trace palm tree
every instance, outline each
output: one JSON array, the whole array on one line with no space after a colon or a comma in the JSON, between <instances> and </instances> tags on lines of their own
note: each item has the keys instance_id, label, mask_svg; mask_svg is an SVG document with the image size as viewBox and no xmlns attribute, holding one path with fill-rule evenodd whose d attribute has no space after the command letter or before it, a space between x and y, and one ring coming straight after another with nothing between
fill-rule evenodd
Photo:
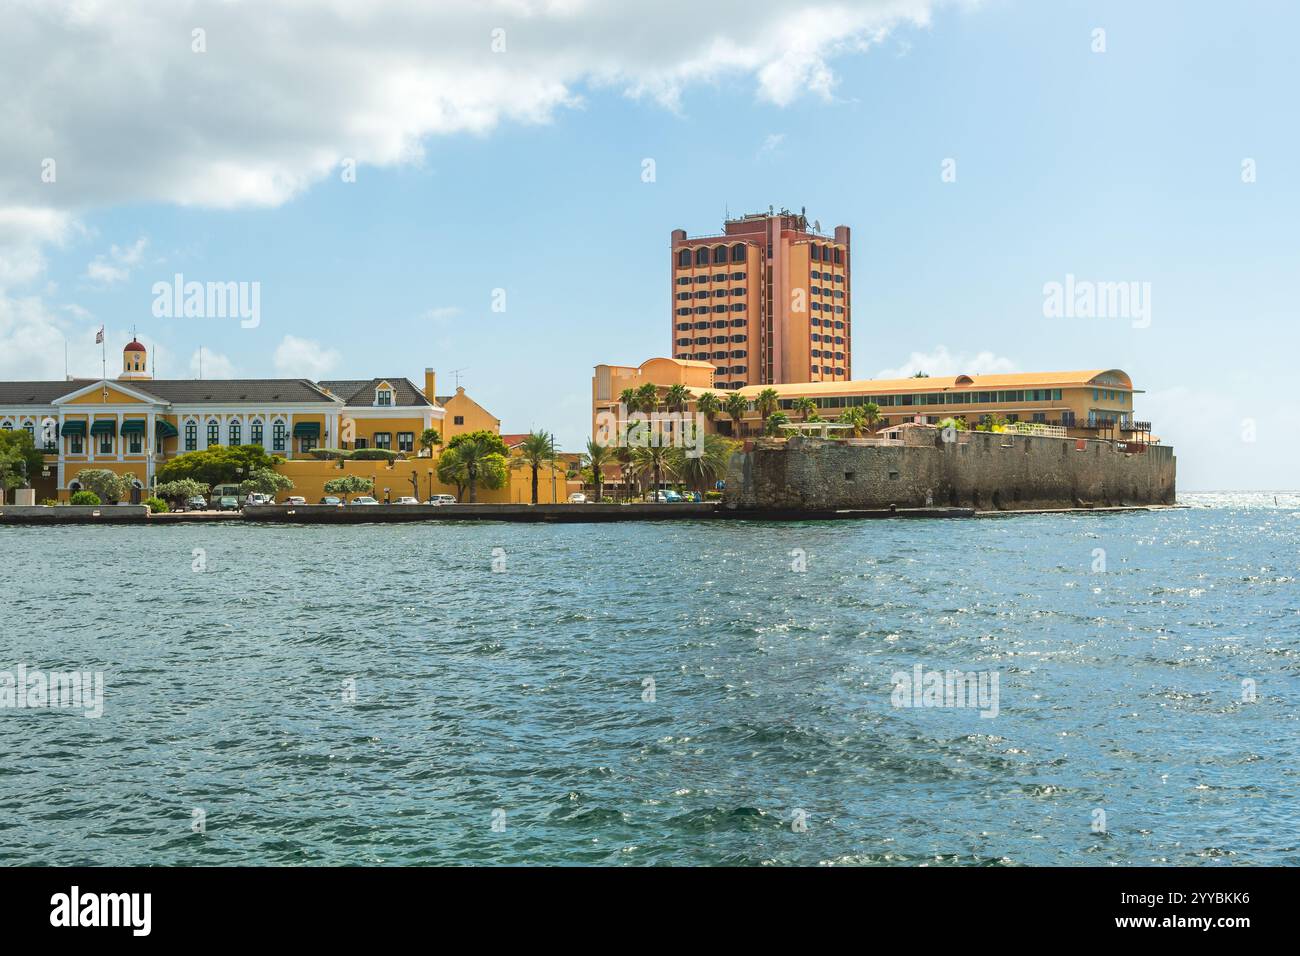
<instances>
[{"instance_id":1,"label":"palm tree","mask_svg":"<svg viewBox=\"0 0 1300 956\"><path fill-rule=\"evenodd\" d=\"M531 490L532 504L538 504L538 479L540 467L547 465L553 465L556 459L556 453L553 436L541 431L529 432L519 446L519 456L512 459L510 464L512 468L531 467Z\"/></svg>"},{"instance_id":2,"label":"palm tree","mask_svg":"<svg viewBox=\"0 0 1300 956\"><path fill-rule=\"evenodd\" d=\"M603 492L603 469L612 464L616 456L616 451L613 447L600 444L590 438L586 445L586 451L581 457L582 464L591 470L597 501L601 499Z\"/></svg>"},{"instance_id":3,"label":"palm tree","mask_svg":"<svg viewBox=\"0 0 1300 956\"><path fill-rule=\"evenodd\" d=\"M506 459L486 441L474 439L465 439L453 449L448 450L458 452L459 462L465 473L465 482L468 488L470 503L475 503L478 484L481 480L484 486L490 488L499 488L505 481Z\"/></svg>"},{"instance_id":4,"label":"palm tree","mask_svg":"<svg viewBox=\"0 0 1300 956\"><path fill-rule=\"evenodd\" d=\"M687 387L679 383L668 387L664 397L664 403L671 412L684 412L691 399L691 395Z\"/></svg>"},{"instance_id":5,"label":"palm tree","mask_svg":"<svg viewBox=\"0 0 1300 956\"><path fill-rule=\"evenodd\" d=\"M648 414L657 411L660 403L657 386L652 383L646 383L636 388L637 399L640 410Z\"/></svg>"},{"instance_id":6,"label":"palm tree","mask_svg":"<svg viewBox=\"0 0 1300 956\"><path fill-rule=\"evenodd\" d=\"M467 479L467 474L463 462L460 457L459 448L449 448L441 453L437 460L436 471L438 481L445 485L455 485L457 490L457 500L463 500Z\"/></svg>"},{"instance_id":7,"label":"palm tree","mask_svg":"<svg viewBox=\"0 0 1300 956\"><path fill-rule=\"evenodd\" d=\"M732 420L732 437L740 437L740 430L741 422L748 409L748 402L737 392L732 391L728 396L723 408Z\"/></svg>"},{"instance_id":8,"label":"palm tree","mask_svg":"<svg viewBox=\"0 0 1300 956\"><path fill-rule=\"evenodd\" d=\"M866 426L866 422L865 413L862 406L854 406L847 409L839 416L838 421L852 426L852 432L854 437L859 437Z\"/></svg>"},{"instance_id":9,"label":"palm tree","mask_svg":"<svg viewBox=\"0 0 1300 956\"><path fill-rule=\"evenodd\" d=\"M633 459L631 447L623 446L616 448L615 457L619 464L623 487L623 500L628 500L631 496L631 485L633 474L631 466Z\"/></svg>"},{"instance_id":10,"label":"palm tree","mask_svg":"<svg viewBox=\"0 0 1300 956\"><path fill-rule=\"evenodd\" d=\"M868 402L860 407L863 413L864 424L870 429L874 430L874 425L880 421L880 410L878 405L873 402Z\"/></svg>"},{"instance_id":11,"label":"palm tree","mask_svg":"<svg viewBox=\"0 0 1300 956\"><path fill-rule=\"evenodd\" d=\"M803 422L808 422L811 416L817 412L818 406L811 398L804 396L794 400L792 404L792 410L800 413Z\"/></svg>"},{"instance_id":12,"label":"palm tree","mask_svg":"<svg viewBox=\"0 0 1300 956\"><path fill-rule=\"evenodd\" d=\"M705 435L701 455L690 458L682 448L670 449L670 459L675 473L695 491L704 491L719 480L725 478L731 456L740 446L740 442L730 440L713 433Z\"/></svg>"},{"instance_id":13,"label":"palm tree","mask_svg":"<svg viewBox=\"0 0 1300 956\"><path fill-rule=\"evenodd\" d=\"M711 392L704 392L697 398L697 411L702 414L711 422L717 414L722 411L722 404L715 393Z\"/></svg>"},{"instance_id":14,"label":"palm tree","mask_svg":"<svg viewBox=\"0 0 1300 956\"><path fill-rule=\"evenodd\" d=\"M421 432L419 440L419 446L424 453L431 455L433 446L438 445L442 445L442 438L438 430L433 428L427 428Z\"/></svg>"},{"instance_id":15,"label":"palm tree","mask_svg":"<svg viewBox=\"0 0 1300 956\"><path fill-rule=\"evenodd\" d=\"M766 388L759 393L756 399L756 407L759 412L761 419L766 420L776 411L779 405L779 396L776 390L771 388Z\"/></svg>"},{"instance_id":16,"label":"palm tree","mask_svg":"<svg viewBox=\"0 0 1300 956\"><path fill-rule=\"evenodd\" d=\"M639 409L639 397L637 389L629 387L622 390L620 394L620 402L625 408L628 414Z\"/></svg>"},{"instance_id":17,"label":"palm tree","mask_svg":"<svg viewBox=\"0 0 1300 956\"><path fill-rule=\"evenodd\" d=\"M675 474L673 451L681 450L662 445L645 446L632 449L632 468L639 474L650 474L653 480L652 490L657 493L664 473Z\"/></svg>"},{"instance_id":18,"label":"palm tree","mask_svg":"<svg viewBox=\"0 0 1300 956\"><path fill-rule=\"evenodd\" d=\"M773 413L765 420L764 435L773 436L779 435L781 430L780 426L788 423L790 418L783 412L778 411Z\"/></svg>"}]
</instances>

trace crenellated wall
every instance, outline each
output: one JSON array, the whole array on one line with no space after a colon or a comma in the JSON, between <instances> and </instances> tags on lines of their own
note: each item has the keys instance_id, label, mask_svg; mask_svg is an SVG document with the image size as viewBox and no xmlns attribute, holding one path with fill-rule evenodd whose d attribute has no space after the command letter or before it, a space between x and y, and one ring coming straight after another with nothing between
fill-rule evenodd
<instances>
[{"instance_id":1,"label":"crenellated wall","mask_svg":"<svg viewBox=\"0 0 1300 956\"><path fill-rule=\"evenodd\" d=\"M829 510L850 508L969 507L987 511L1174 503L1176 460L1171 446L1152 445L1139 452L1108 442L980 432L948 432L949 442L938 429L906 429L904 442L896 444L854 444L817 438L793 438L787 441L759 441L752 450L732 456L723 506L733 509Z\"/></svg>"}]
</instances>

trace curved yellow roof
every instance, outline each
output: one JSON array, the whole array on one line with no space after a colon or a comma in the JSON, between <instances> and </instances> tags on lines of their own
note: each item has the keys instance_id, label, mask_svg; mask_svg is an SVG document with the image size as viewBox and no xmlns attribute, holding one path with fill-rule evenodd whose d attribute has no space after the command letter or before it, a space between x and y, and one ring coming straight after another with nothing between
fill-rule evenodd
<instances>
[{"instance_id":1,"label":"curved yellow roof","mask_svg":"<svg viewBox=\"0 0 1300 956\"><path fill-rule=\"evenodd\" d=\"M901 379L836 381L747 386L736 391L747 399L751 399L770 386L782 397L867 394L898 392L940 392L954 390L982 390L1077 387L1098 384L1095 380L1104 375L1115 377L1118 382L1106 383L1107 387L1118 388L1139 393L1128 374L1118 368L1089 370L972 375L913 377ZM708 390L693 388L694 393Z\"/></svg>"}]
</instances>

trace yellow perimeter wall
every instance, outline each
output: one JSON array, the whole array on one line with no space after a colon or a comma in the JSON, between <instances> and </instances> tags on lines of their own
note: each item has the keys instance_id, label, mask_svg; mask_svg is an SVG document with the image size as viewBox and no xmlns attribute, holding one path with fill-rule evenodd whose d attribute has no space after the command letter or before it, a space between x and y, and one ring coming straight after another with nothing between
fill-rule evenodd
<instances>
[{"instance_id":1,"label":"yellow perimeter wall","mask_svg":"<svg viewBox=\"0 0 1300 956\"><path fill-rule=\"evenodd\" d=\"M382 502L386 486L391 499L414 495L424 502L431 493L456 495L457 488L439 483L436 474L436 458L416 458L390 463L379 461L345 461L340 469L339 462L295 460L279 465L276 470L294 482L294 489L276 496L281 501L290 495L300 495L313 504L325 495L324 484L331 479L349 475L372 478L375 482L374 496ZM510 469L508 484L497 490L478 488L477 501L481 503L529 503L531 499L531 469L525 466ZM556 498L552 497L552 469L542 468L539 472L538 501L542 503L563 502L569 492L564 468L554 469ZM420 493L416 496L411 481L412 471L418 475ZM461 502L469 501L467 489ZM430 491L430 471L434 472Z\"/></svg>"}]
</instances>

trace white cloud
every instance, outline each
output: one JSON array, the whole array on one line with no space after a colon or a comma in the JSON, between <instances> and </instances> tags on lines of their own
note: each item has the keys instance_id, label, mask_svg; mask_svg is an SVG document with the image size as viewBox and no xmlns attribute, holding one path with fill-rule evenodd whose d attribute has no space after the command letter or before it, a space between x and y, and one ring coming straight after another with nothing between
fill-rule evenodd
<instances>
[{"instance_id":1,"label":"white cloud","mask_svg":"<svg viewBox=\"0 0 1300 956\"><path fill-rule=\"evenodd\" d=\"M45 270L43 247L49 244L62 244L76 227L69 213L49 208L0 205L0 292L9 287L25 284L39 277ZM4 140L3 125L0 125L0 140ZM6 148L0 143L0 151Z\"/></svg>"},{"instance_id":2,"label":"white cloud","mask_svg":"<svg viewBox=\"0 0 1300 956\"><path fill-rule=\"evenodd\" d=\"M900 24L926 25L934 0L713 0L703 18L696 0L663 0L649 17L640 6L607 0L486 0L465 4L431 4L424 0L334 0L204 4L142 0L49 0L6 13L0 49L0 206L78 210L139 200L219 207L278 204L339 169L343 160L384 166L418 160L429 136L487 132L504 122L547 122L561 109L580 105L587 90L612 89L677 108L688 85L749 77L760 99L785 106L805 94L829 97L835 84L831 60L876 45ZM56 161L56 181L43 182L41 162ZM203 28L206 52L193 52L192 30ZM493 30L504 29L505 52L493 52Z\"/></svg>"},{"instance_id":3,"label":"white cloud","mask_svg":"<svg viewBox=\"0 0 1300 956\"><path fill-rule=\"evenodd\" d=\"M189 367L192 377L207 379L229 379L235 377L234 365L227 356L204 348L201 353L196 349L190 358Z\"/></svg>"},{"instance_id":4,"label":"white cloud","mask_svg":"<svg viewBox=\"0 0 1300 956\"><path fill-rule=\"evenodd\" d=\"M758 158L761 158L777 151L786 138L784 133L771 133L766 136L758 151Z\"/></svg>"},{"instance_id":5,"label":"white cloud","mask_svg":"<svg viewBox=\"0 0 1300 956\"><path fill-rule=\"evenodd\" d=\"M1016 371L1016 364L1011 360L988 351L983 351L973 354L951 352L945 345L940 345L929 353L913 352L901 367L881 370L874 377L878 379L899 379L911 377L919 372L942 376L965 374L973 375L1010 373Z\"/></svg>"},{"instance_id":6,"label":"white cloud","mask_svg":"<svg viewBox=\"0 0 1300 956\"><path fill-rule=\"evenodd\" d=\"M273 357L274 366L279 374L284 377L299 377L317 380L327 376L339 363L340 355L336 350L323 347L319 342L290 335L286 335L277 347Z\"/></svg>"},{"instance_id":7,"label":"white cloud","mask_svg":"<svg viewBox=\"0 0 1300 956\"><path fill-rule=\"evenodd\" d=\"M107 254L97 255L87 266L86 277L101 284L111 284L125 280L130 274L131 270L142 261L144 251L147 245L147 238L141 237L135 243L124 247L112 244Z\"/></svg>"}]
</instances>

